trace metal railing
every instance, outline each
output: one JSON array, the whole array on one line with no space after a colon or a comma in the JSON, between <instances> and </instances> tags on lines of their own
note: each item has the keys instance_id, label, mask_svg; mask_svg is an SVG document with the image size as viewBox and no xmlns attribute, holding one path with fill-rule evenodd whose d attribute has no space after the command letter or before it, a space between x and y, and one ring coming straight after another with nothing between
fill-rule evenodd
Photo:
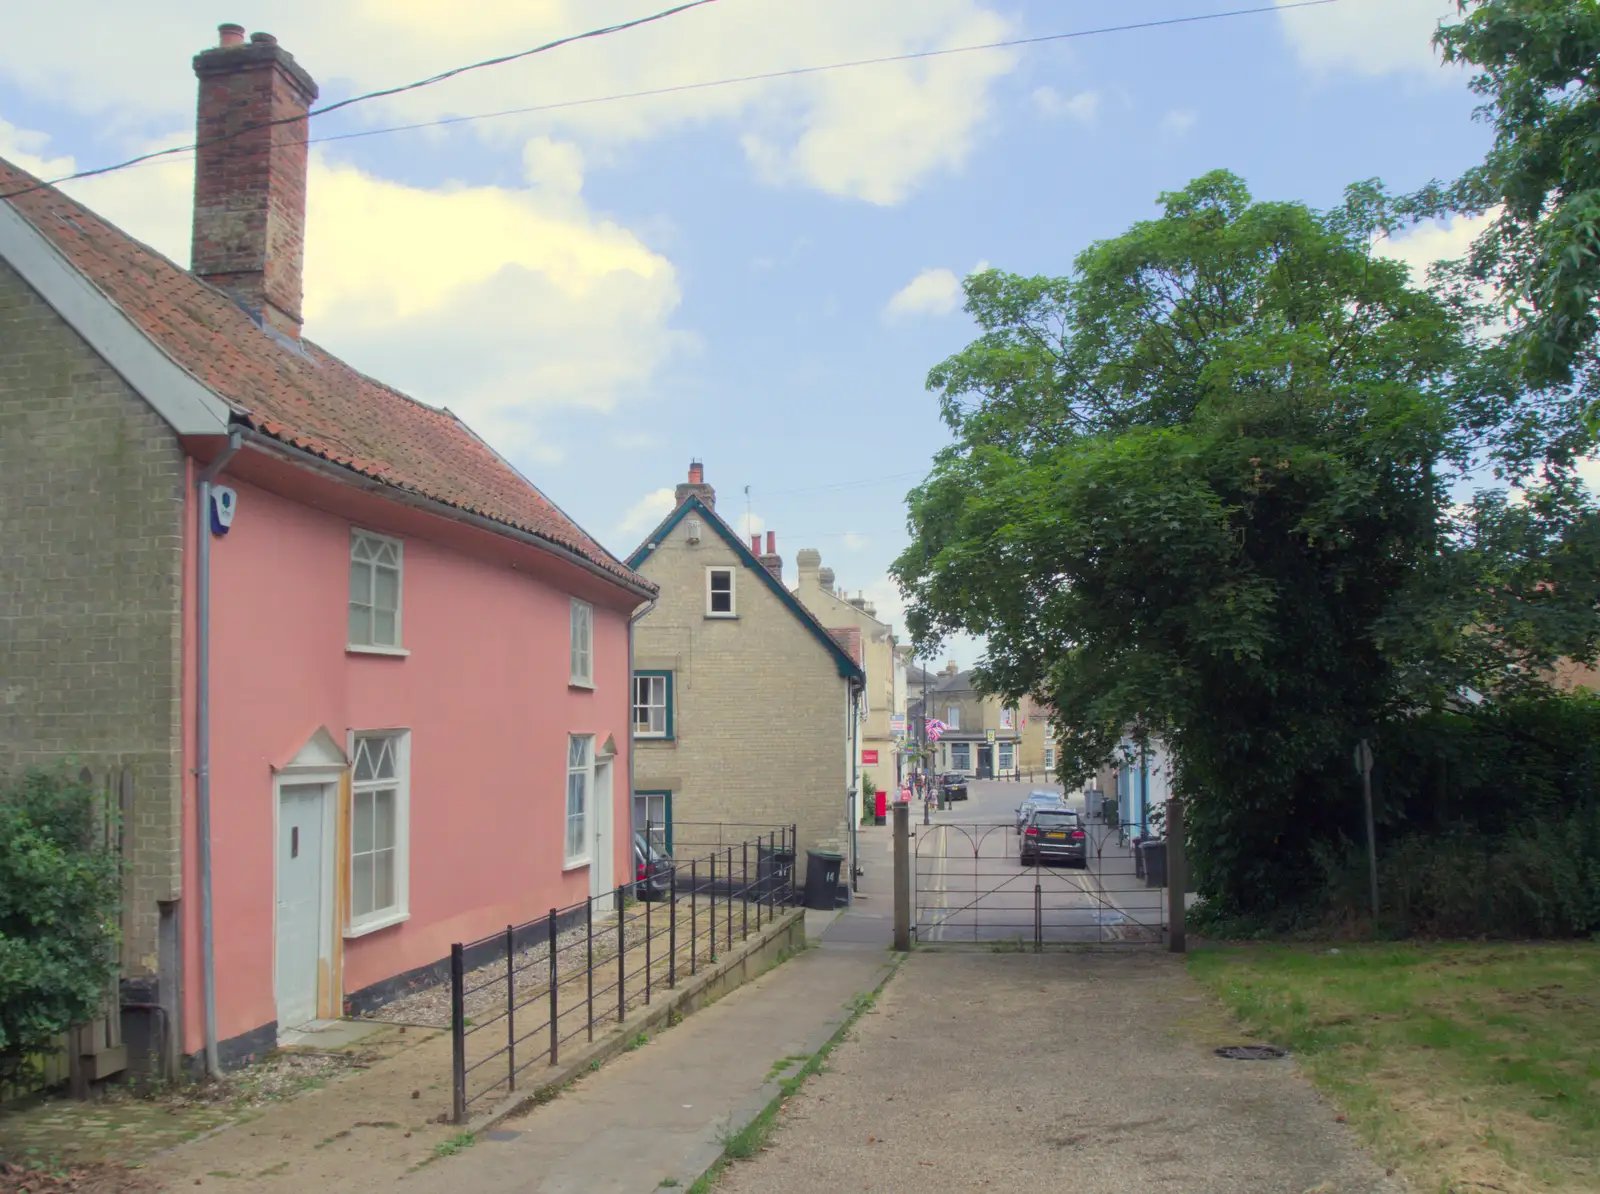
<instances>
[{"instance_id":1,"label":"metal railing","mask_svg":"<svg viewBox=\"0 0 1600 1194\"><path fill-rule=\"evenodd\" d=\"M1074 856L1047 858L1035 845L1031 859L1015 821L997 824L938 825L918 831L912 863L914 929L919 943L1012 943L1042 949L1047 943L1117 945L1160 944L1169 931L1164 873L1147 876L1140 853L1120 843L1116 826L1079 822L1081 848Z\"/></svg>"},{"instance_id":2,"label":"metal railing","mask_svg":"<svg viewBox=\"0 0 1600 1194\"><path fill-rule=\"evenodd\" d=\"M615 889L485 937L451 946L452 1113L455 1123L465 1123L473 1107L489 1097L514 1093L536 1067L558 1066L564 1048L581 1037L585 1045L611 1025L625 1022L629 1009L648 1005L663 989L671 990L775 919L780 908L792 902L796 827L743 826L747 837L716 841L686 862L681 830L698 837L698 825L673 825L677 859L662 859Z\"/></svg>"}]
</instances>

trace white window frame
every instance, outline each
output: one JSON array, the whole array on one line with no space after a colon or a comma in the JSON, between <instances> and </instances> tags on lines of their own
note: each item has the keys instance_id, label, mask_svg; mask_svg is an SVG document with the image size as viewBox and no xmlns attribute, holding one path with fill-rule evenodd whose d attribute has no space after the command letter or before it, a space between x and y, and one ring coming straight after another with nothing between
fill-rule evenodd
<instances>
[{"instance_id":1,"label":"white window frame","mask_svg":"<svg viewBox=\"0 0 1600 1194\"><path fill-rule=\"evenodd\" d=\"M668 738L671 730L671 673L656 672L635 675L632 712L633 737L647 739L663 739ZM640 709L654 710L660 708L662 729L640 729L639 714ZM649 682L652 690L647 695L644 704L639 699L641 682ZM658 705L653 699L655 682L661 683L661 700Z\"/></svg>"},{"instance_id":2,"label":"white window frame","mask_svg":"<svg viewBox=\"0 0 1600 1194\"><path fill-rule=\"evenodd\" d=\"M997 754L996 769L1002 773L1008 773L1017 770L1015 743L1009 742L1001 742L997 744Z\"/></svg>"},{"instance_id":3,"label":"white window frame","mask_svg":"<svg viewBox=\"0 0 1600 1194\"><path fill-rule=\"evenodd\" d=\"M592 604L573 597L570 604L569 641L569 684L574 687L594 688L593 648L594 644L594 618ZM583 641L580 641L580 625L583 629Z\"/></svg>"},{"instance_id":4,"label":"white window frame","mask_svg":"<svg viewBox=\"0 0 1600 1194\"><path fill-rule=\"evenodd\" d=\"M960 719L960 706L951 706L947 708L946 730L961 730Z\"/></svg>"},{"instance_id":5,"label":"white window frame","mask_svg":"<svg viewBox=\"0 0 1600 1194\"><path fill-rule=\"evenodd\" d=\"M633 793L631 813L633 831L643 836L647 825L651 831L651 844L662 854L670 853L668 845L670 809L672 793L664 790ZM654 820L647 816L652 802L660 802L663 814L661 820ZM642 801L647 817L641 818L639 814Z\"/></svg>"},{"instance_id":6,"label":"white window frame","mask_svg":"<svg viewBox=\"0 0 1600 1194\"><path fill-rule=\"evenodd\" d=\"M730 566L708 566L706 570L705 595L705 617L710 618L737 618L736 577L736 569ZM728 576L729 584L728 595L730 608L726 611L714 611L712 599L712 577L722 572Z\"/></svg>"},{"instance_id":7,"label":"white window frame","mask_svg":"<svg viewBox=\"0 0 1600 1194\"><path fill-rule=\"evenodd\" d=\"M1044 766L1047 771L1052 771L1055 769L1056 757L1056 748L1052 745L1046 745L1044 748Z\"/></svg>"},{"instance_id":8,"label":"white window frame","mask_svg":"<svg viewBox=\"0 0 1600 1194\"><path fill-rule=\"evenodd\" d=\"M409 828L411 733L408 729L351 730L346 738L351 770L350 832L346 847L350 865L347 887L354 882L354 822L358 794L389 786L390 780L356 781L355 766L360 739L389 739L393 744L395 776L392 782L395 792L395 827L394 860L395 903L384 909L375 910L359 917L354 914L354 892L348 891L347 920L344 931L345 939L356 938L409 920Z\"/></svg>"},{"instance_id":9,"label":"white window frame","mask_svg":"<svg viewBox=\"0 0 1600 1194\"><path fill-rule=\"evenodd\" d=\"M1016 721L1015 710L1011 708L1002 708L1000 716L1000 729L1013 730L1016 728Z\"/></svg>"},{"instance_id":10,"label":"white window frame","mask_svg":"<svg viewBox=\"0 0 1600 1194\"><path fill-rule=\"evenodd\" d=\"M564 871L590 866L590 822L595 794L595 743L593 734L569 734L566 761L563 808L563 823ZM584 778L583 801L577 816L579 851L575 854L571 849L573 838L572 780L575 775ZM572 762L572 744L579 741L585 744L583 761L576 764Z\"/></svg>"},{"instance_id":11,"label":"white window frame","mask_svg":"<svg viewBox=\"0 0 1600 1194\"><path fill-rule=\"evenodd\" d=\"M950 743L950 771L968 772L972 770L972 743ZM965 762L957 762L961 752L965 752Z\"/></svg>"},{"instance_id":12,"label":"white window frame","mask_svg":"<svg viewBox=\"0 0 1600 1194\"><path fill-rule=\"evenodd\" d=\"M395 632L394 643L380 643L372 640L372 612L377 609L373 602L374 594L369 587L366 602L357 602L353 589L348 592L346 623L347 650L351 652L405 656L410 653L404 646L403 616L404 568L404 543L399 539L352 527L349 551L349 562L354 564L357 544L364 541L375 545L393 547L395 556L396 598L394 612ZM356 642L349 633L349 608L358 604L364 605L369 611L369 642ZM375 572L380 565L368 560L360 562Z\"/></svg>"}]
</instances>

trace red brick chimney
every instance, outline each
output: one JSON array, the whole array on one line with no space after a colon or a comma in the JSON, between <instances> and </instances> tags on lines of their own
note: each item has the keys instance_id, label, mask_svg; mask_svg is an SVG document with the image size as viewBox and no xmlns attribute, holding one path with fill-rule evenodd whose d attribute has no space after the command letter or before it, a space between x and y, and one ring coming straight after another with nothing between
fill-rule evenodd
<instances>
[{"instance_id":1,"label":"red brick chimney","mask_svg":"<svg viewBox=\"0 0 1600 1194\"><path fill-rule=\"evenodd\" d=\"M705 482L703 464L698 460L691 460L687 482L678 484L675 491L675 506L681 506L689 496L696 496L710 509L715 510L715 489Z\"/></svg>"},{"instance_id":2,"label":"red brick chimney","mask_svg":"<svg viewBox=\"0 0 1600 1194\"><path fill-rule=\"evenodd\" d=\"M766 552L759 555L759 561L772 577L782 584L782 560L776 551L775 532L768 530L766 534ZM754 537L758 543L760 537Z\"/></svg>"},{"instance_id":3,"label":"red brick chimney","mask_svg":"<svg viewBox=\"0 0 1600 1194\"><path fill-rule=\"evenodd\" d=\"M231 293L278 330L298 338L301 322L307 162L307 112L319 91L313 79L268 33L254 33L246 43L242 26L226 24L219 27L219 44L196 55L192 61L199 85L191 271Z\"/></svg>"}]
</instances>

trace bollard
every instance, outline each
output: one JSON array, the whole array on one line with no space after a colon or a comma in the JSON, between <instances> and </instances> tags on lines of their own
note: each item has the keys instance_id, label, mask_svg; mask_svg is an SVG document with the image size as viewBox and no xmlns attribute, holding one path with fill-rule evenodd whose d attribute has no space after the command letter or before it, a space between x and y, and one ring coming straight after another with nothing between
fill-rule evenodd
<instances>
[{"instance_id":1,"label":"bollard","mask_svg":"<svg viewBox=\"0 0 1600 1194\"><path fill-rule=\"evenodd\" d=\"M893 813L894 949L907 953L910 948L910 895L909 806L902 802L896 802Z\"/></svg>"}]
</instances>

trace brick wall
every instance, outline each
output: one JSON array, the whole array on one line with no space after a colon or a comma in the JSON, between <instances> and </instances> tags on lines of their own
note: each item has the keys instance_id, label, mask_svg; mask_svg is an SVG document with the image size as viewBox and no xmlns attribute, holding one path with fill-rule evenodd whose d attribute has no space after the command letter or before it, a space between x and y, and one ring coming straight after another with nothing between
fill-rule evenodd
<instances>
[{"instance_id":1,"label":"brick wall","mask_svg":"<svg viewBox=\"0 0 1600 1194\"><path fill-rule=\"evenodd\" d=\"M297 335L301 320L307 164L308 160L306 112L319 91L309 75L267 34L256 34L252 43L221 46L204 51L193 59L199 85L195 203L191 260L195 273L233 292L282 331Z\"/></svg>"},{"instance_id":2,"label":"brick wall","mask_svg":"<svg viewBox=\"0 0 1600 1194\"><path fill-rule=\"evenodd\" d=\"M6 582L0 586L0 770L71 756L100 774L115 764L131 767L135 786L133 816L123 830L130 860L123 966L132 977L155 973L159 900L176 898L180 888L181 763L180 616L184 457L169 427L6 265L0 261L0 551Z\"/></svg>"},{"instance_id":3,"label":"brick wall","mask_svg":"<svg viewBox=\"0 0 1600 1194\"><path fill-rule=\"evenodd\" d=\"M889 731L894 710L894 648L890 626L826 589L820 582L818 569L808 566L799 569L796 596L826 627L855 627L860 631L863 654L862 665L866 675L867 715L860 725L859 749L878 751L879 762L875 765L861 764L860 771L882 790L894 792L897 775L896 761L898 744Z\"/></svg>"},{"instance_id":4,"label":"brick wall","mask_svg":"<svg viewBox=\"0 0 1600 1194\"><path fill-rule=\"evenodd\" d=\"M672 670L674 679L675 740L669 741L636 740L635 789L672 791L674 822L726 820L770 824L797 823L801 865L807 847L847 853L847 687L831 654L712 530L702 515L699 545L686 543L686 518L639 570L662 587L659 605L635 627L635 667ZM737 619L705 617L706 567L734 567Z\"/></svg>"}]
</instances>

